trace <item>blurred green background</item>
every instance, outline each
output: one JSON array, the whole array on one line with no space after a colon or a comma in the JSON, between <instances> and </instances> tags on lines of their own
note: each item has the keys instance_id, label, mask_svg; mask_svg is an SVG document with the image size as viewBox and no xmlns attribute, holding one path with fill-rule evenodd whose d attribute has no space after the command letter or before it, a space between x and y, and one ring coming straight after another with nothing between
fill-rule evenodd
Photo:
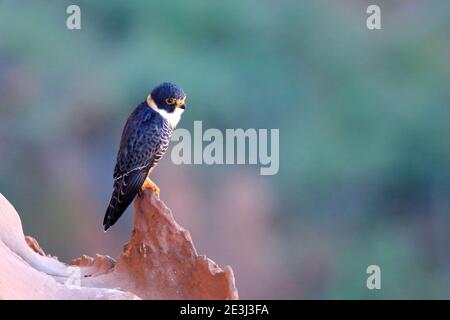
<instances>
[{"instance_id":1,"label":"blurred green background","mask_svg":"<svg viewBox=\"0 0 450 320\"><path fill-rule=\"evenodd\" d=\"M129 113L161 81L175 81L187 91L189 107L178 127L192 128L194 120L203 120L203 128L280 128L280 172L274 176L260 176L258 166L173 165L168 153L154 173L154 180L161 186L161 198L171 207L178 222L189 230L199 252L219 263L233 268L241 298L351 298L450 298L450 1L272 1L264 0L228 1L0 1L0 190L20 213L26 234L36 237L46 251L66 261L84 254L105 253L115 257L128 239L132 221L131 208L113 229L104 235L101 224L111 192L113 167L122 127ZM370 3L381 6L382 30L371 31L366 28L366 8ZM366 289L366 268L373 263L382 267L381 291ZM66 29L66 8L70 3L81 6L82 30Z\"/></svg>"}]
</instances>

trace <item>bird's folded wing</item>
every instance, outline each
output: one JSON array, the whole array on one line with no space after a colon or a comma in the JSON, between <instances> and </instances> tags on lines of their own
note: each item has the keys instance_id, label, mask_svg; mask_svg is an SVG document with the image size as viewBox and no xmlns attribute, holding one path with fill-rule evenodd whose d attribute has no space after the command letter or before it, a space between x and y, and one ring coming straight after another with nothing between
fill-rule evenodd
<instances>
[{"instance_id":1,"label":"bird's folded wing","mask_svg":"<svg viewBox=\"0 0 450 320\"><path fill-rule=\"evenodd\" d=\"M113 225L120 217L126 209L131 203L140 189L146 178L149 169L151 165L140 168L136 170L132 170L130 173L122 175L122 176L114 181L113 193L107 211L105 215L103 224L106 229Z\"/></svg>"}]
</instances>

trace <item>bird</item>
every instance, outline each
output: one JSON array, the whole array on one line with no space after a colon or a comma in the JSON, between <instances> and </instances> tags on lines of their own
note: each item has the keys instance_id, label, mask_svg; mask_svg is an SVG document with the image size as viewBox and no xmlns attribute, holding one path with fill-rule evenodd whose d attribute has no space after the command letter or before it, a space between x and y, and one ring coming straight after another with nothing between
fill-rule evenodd
<instances>
[{"instance_id":1,"label":"bird","mask_svg":"<svg viewBox=\"0 0 450 320\"><path fill-rule=\"evenodd\" d=\"M105 232L114 225L137 195L141 195L144 189L151 189L159 195L160 191L159 187L151 180L149 176L161 158L166 152L173 132L186 108L186 95L182 88L173 83L164 82L153 89L144 101L139 104L129 116L123 129L113 175L113 189L110 201L104 217L103 226Z\"/></svg>"}]
</instances>

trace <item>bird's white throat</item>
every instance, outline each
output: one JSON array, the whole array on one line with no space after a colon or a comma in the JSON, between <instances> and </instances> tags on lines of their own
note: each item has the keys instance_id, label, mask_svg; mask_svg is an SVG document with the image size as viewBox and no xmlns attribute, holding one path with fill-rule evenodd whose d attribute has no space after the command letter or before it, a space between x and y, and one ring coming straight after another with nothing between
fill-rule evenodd
<instances>
[{"instance_id":1,"label":"bird's white throat","mask_svg":"<svg viewBox=\"0 0 450 320\"><path fill-rule=\"evenodd\" d=\"M181 119L181 115L184 111L183 109L179 108L175 108L174 112L170 113L165 110L161 109L160 109L155 106L156 107L151 107L154 111L158 112L163 118L169 122L173 129L174 128L175 128L180 120Z\"/></svg>"},{"instance_id":2,"label":"bird's white throat","mask_svg":"<svg viewBox=\"0 0 450 320\"><path fill-rule=\"evenodd\" d=\"M176 127L181 118L181 116L184 111L185 110L177 107L172 113L170 113L163 109L158 108L155 103L152 99L147 99L147 102L148 106L161 115L164 119L168 121L170 125L174 128Z\"/></svg>"}]
</instances>

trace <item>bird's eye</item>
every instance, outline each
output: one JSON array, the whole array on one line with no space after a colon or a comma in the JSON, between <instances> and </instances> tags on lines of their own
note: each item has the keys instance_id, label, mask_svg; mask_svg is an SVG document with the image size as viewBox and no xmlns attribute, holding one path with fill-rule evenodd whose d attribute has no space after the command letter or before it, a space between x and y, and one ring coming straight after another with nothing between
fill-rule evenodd
<instances>
[{"instance_id":1,"label":"bird's eye","mask_svg":"<svg viewBox=\"0 0 450 320\"><path fill-rule=\"evenodd\" d=\"M172 98L168 98L166 99L165 100L166 104L171 105L175 104L176 100Z\"/></svg>"}]
</instances>

